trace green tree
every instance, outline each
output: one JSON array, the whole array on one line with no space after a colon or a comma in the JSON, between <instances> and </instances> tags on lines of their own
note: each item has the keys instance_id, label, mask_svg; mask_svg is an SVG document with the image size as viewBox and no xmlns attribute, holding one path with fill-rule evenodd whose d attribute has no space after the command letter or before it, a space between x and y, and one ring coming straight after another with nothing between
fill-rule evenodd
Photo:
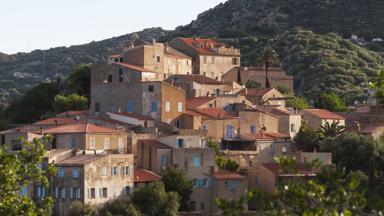
<instances>
[{"instance_id":1,"label":"green tree","mask_svg":"<svg viewBox=\"0 0 384 216\"><path fill-rule=\"evenodd\" d=\"M374 82L370 85L376 90L376 96L380 104L384 104L384 71L380 71L377 75Z\"/></svg>"},{"instance_id":2,"label":"green tree","mask_svg":"<svg viewBox=\"0 0 384 216\"><path fill-rule=\"evenodd\" d=\"M64 112L70 110L81 110L88 109L88 100L86 97L75 94L72 94L67 96L61 95L56 95L54 99L53 106L55 111L58 112Z\"/></svg>"},{"instance_id":3,"label":"green tree","mask_svg":"<svg viewBox=\"0 0 384 216\"><path fill-rule=\"evenodd\" d=\"M340 126L340 122L335 122L335 121L331 123L327 122L323 125L321 125L319 132L320 136L323 137L336 137L341 135L345 130L345 126L341 125Z\"/></svg>"},{"instance_id":4,"label":"green tree","mask_svg":"<svg viewBox=\"0 0 384 216\"><path fill-rule=\"evenodd\" d=\"M299 150L310 152L313 152L315 149L316 147L318 150L319 140L319 136L317 132L308 126L307 122L303 121L299 131L294 139L294 142L296 146L298 149Z\"/></svg>"},{"instance_id":5,"label":"green tree","mask_svg":"<svg viewBox=\"0 0 384 216\"><path fill-rule=\"evenodd\" d=\"M154 183L148 186L135 191L132 200L133 204L139 208L144 215L151 216L162 216L166 215L173 216L178 216L178 210L180 206L179 200L180 198L176 192L166 192L164 185L161 181L157 183Z\"/></svg>"},{"instance_id":6,"label":"green tree","mask_svg":"<svg viewBox=\"0 0 384 216\"><path fill-rule=\"evenodd\" d=\"M162 181L164 184L165 189L168 193L172 191L177 193L181 199L180 202L180 206L179 211L189 211L190 197L192 193L192 183L188 178L187 173L184 169L176 167L177 166L169 166L166 170L165 174L162 177Z\"/></svg>"},{"instance_id":7,"label":"green tree","mask_svg":"<svg viewBox=\"0 0 384 216\"><path fill-rule=\"evenodd\" d=\"M278 85L276 88L278 91L287 96L289 96L293 95L293 93L291 89L286 85L282 84L283 85Z\"/></svg>"},{"instance_id":8,"label":"green tree","mask_svg":"<svg viewBox=\"0 0 384 216\"><path fill-rule=\"evenodd\" d=\"M85 206L82 202L78 201L72 201L69 207L69 215L72 216L95 216L97 215L95 210L90 207L92 206L86 205Z\"/></svg>"},{"instance_id":9,"label":"green tree","mask_svg":"<svg viewBox=\"0 0 384 216\"><path fill-rule=\"evenodd\" d=\"M36 202L29 197L20 194L21 188L32 184L35 185L41 185L49 189L49 182L47 176L54 174L54 169L43 170L39 165L43 162L43 158L45 151L42 141L46 142L50 140L46 136L43 140L35 139L31 142L21 140L23 145L23 149L12 154L8 152L8 146L6 145L0 147L0 159L1 163L0 168L0 215L19 215L42 216L51 215L52 197L47 197L43 198L42 202Z\"/></svg>"},{"instance_id":10,"label":"green tree","mask_svg":"<svg viewBox=\"0 0 384 216\"><path fill-rule=\"evenodd\" d=\"M90 99L90 95L91 75L91 65L89 64L81 64L83 65L78 65L74 70L69 76L66 81L67 88L71 91L69 92L76 94L87 97L89 99Z\"/></svg>"},{"instance_id":11,"label":"green tree","mask_svg":"<svg viewBox=\"0 0 384 216\"><path fill-rule=\"evenodd\" d=\"M325 94L320 94L320 95L316 101L315 103L315 107L329 110L333 112L342 112L347 110L345 102L336 94L334 93L323 93Z\"/></svg>"},{"instance_id":12,"label":"green tree","mask_svg":"<svg viewBox=\"0 0 384 216\"><path fill-rule=\"evenodd\" d=\"M240 199L236 200L228 200L221 198L217 198L216 197L215 202L217 206L222 212L223 215L226 216L243 216L244 214L244 204L245 200L244 197L240 197Z\"/></svg>"},{"instance_id":13,"label":"green tree","mask_svg":"<svg viewBox=\"0 0 384 216\"><path fill-rule=\"evenodd\" d=\"M261 88L262 86L260 83L254 80L249 79L249 81L248 79L244 85L246 86L244 87L248 89L255 88Z\"/></svg>"},{"instance_id":14,"label":"green tree","mask_svg":"<svg viewBox=\"0 0 384 216\"><path fill-rule=\"evenodd\" d=\"M296 110L300 110L310 108L310 104L303 98L299 97L293 97L295 98L291 98L287 100L286 101L286 107L292 107L298 109Z\"/></svg>"},{"instance_id":15,"label":"green tree","mask_svg":"<svg viewBox=\"0 0 384 216\"><path fill-rule=\"evenodd\" d=\"M269 79L269 68L279 62L278 55L274 49L272 47L268 46L269 47L266 47L262 50L261 55L257 61L259 64L263 65L265 69L266 81L265 86L266 88L270 88L271 87Z\"/></svg>"},{"instance_id":16,"label":"green tree","mask_svg":"<svg viewBox=\"0 0 384 216\"><path fill-rule=\"evenodd\" d=\"M122 199L117 199L104 205L99 211L99 215L103 215L107 216L111 215L112 216L143 216L143 215L140 210L131 203L126 200Z\"/></svg>"},{"instance_id":17,"label":"green tree","mask_svg":"<svg viewBox=\"0 0 384 216\"><path fill-rule=\"evenodd\" d=\"M237 172L240 167L240 166L236 161L229 159L225 158L220 150L220 145L218 142L211 139L208 142L208 146L209 148L213 148L215 151L215 161L217 166L221 169L233 172Z\"/></svg>"}]
</instances>

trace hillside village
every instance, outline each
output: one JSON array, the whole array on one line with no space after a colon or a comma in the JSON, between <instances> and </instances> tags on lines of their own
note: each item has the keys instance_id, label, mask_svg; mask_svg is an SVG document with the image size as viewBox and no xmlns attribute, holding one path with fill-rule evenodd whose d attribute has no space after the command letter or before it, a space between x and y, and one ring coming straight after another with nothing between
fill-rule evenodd
<instances>
[{"instance_id":1,"label":"hillside village","mask_svg":"<svg viewBox=\"0 0 384 216\"><path fill-rule=\"evenodd\" d=\"M175 37L167 43L137 39L125 45L121 52L110 55L105 63L97 63L92 66L91 83L90 110L69 110L51 118L0 132L2 145L9 144L9 151L18 151L24 148L21 137L28 141L48 135L54 138L48 142L44 142L46 153L42 167L56 166L57 174L51 177L49 189L37 184L30 184L20 192L38 200L50 195L54 198L53 215L68 215L70 203L76 200L96 208L118 198L130 199L134 191L161 180L168 167L175 166L185 169L193 187L190 203L190 215L217 215L221 211L214 200L219 197L230 200L243 198L252 188L257 188L269 195L276 193L277 185L292 178L312 179L318 171L305 165L318 160L322 166L333 164L331 152L301 151L292 143L303 123L317 131L332 124L378 139L384 131L383 108L373 99L346 112L333 112L323 109L297 109L286 105L286 101L293 97L277 90L283 86L293 92L293 77L285 74L284 69L277 67L241 67L241 50L213 39ZM276 161L277 157L294 157L298 165L297 172L284 172ZM217 153L224 157L224 163L234 163L239 166L232 169L217 163ZM247 87L246 82L256 81L261 86ZM215 144L219 146L219 154L214 147Z\"/></svg>"}]
</instances>

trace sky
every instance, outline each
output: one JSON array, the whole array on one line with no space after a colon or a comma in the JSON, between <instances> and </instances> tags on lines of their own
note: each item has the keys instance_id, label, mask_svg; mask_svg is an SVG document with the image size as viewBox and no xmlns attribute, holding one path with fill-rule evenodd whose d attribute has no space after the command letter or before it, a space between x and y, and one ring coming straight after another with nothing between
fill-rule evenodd
<instances>
[{"instance_id":1,"label":"sky","mask_svg":"<svg viewBox=\"0 0 384 216\"><path fill-rule=\"evenodd\" d=\"M3 0L0 5L0 52L8 54L13 54L19 52L29 52L36 49L46 49L59 46L66 46L82 44L118 36L152 27L161 27L168 30L171 30L180 25L186 25L196 18L198 14L217 5L226 0L114 0L15 0L7 1Z\"/></svg>"}]
</instances>

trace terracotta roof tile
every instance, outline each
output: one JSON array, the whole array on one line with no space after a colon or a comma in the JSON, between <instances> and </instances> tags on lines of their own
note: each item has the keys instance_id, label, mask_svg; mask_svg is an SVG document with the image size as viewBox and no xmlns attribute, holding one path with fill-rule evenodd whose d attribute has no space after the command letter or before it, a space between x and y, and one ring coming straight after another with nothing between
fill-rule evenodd
<instances>
[{"instance_id":1,"label":"terracotta roof tile","mask_svg":"<svg viewBox=\"0 0 384 216\"><path fill-rule=\"evenodd\" d=\"M155 73L154 71L144 68L140 66L126 63L116 62L111 63L117 65L124 67L132 69L139 72L148 72Z\"/></svg>"},{"instance_id":2,"label":"terracotta roof tile","mask_svg":"<svg viewBox=\"0 0 384 216\"><path fill-rule=\"evenodd\" d=\"M150 145L155 147L159 149L172 149L171 147L157 141L152 139L142 139L144 140L139 140L137 141L145 145Z\"/></svg>"},{"instance_id":3,"label":"terracotta roof tile","mask_svg":"<svg viewBox=\"0 0 384 216\"><path fill-rule=\"evenodd\" d=\"M322 119L335 119L344 120L345 118L337 114L324 109L305 109L301 111L303 114L307 113L307 114L315 116Z\"/></svg>"},{"instance_id":4,"label":"terracotta roof tile","mask_svg":"<svg viewBox=\"0 0 384 216\"><path fill-rule=\"evenodd\" d=\"M192 38L180 38L182 41L191 47L199 53L200 54L215 55L219 54L212 50L211 50L210 46L213 48L215 48L223 46L229 46L216 40L210 39Z\"/></svg>"},{"instance_id":5,"label":"terracotta roof tile","mask_svg":"<svg viewBox=\"0 0 384 216\"><path fill-rule=\"evenodd\" d=\"M258 140L272 140L285 139L290 138L290 136L282 133L276 132L265 132L264 135L260 132L255 133L242 135L245 139Z\"/></svg>"},{"instance_id":6,"label":"terracotta roof tile","mask_svg":"<svg viewBox=\"0 0 384 216\"><path fill-rule=\"evenodd\" d=\"M59 166L81 166L83 165L102 158L106 156L107 155L80 155L78 156L74 156L66 159L57 163L56 165Z\"/></svg>"},{"instance_id":7,"label":"terracotta roof tile","mask_svg":"<svg viewBox=\"0 0 384 216\"><path fill-rule=\"evenodd\" d=\"M249 96L261 96L259 97L263 96L273 89L274 88L250 88L248 89L241 89L243 90L239 91L239 94Z\"/></svg>"},{"instance_id":8,"label":"terracotta roof tile","mask_svg":"<svg viewBox=\"0 0 384 216\"><path fill-rule=\"evenodd\" d=\"M116 112L112 112L112 114L124 116L132 118L139 120L155 120L151 117L145 116L137 114L126 112L119 112L121 113Z\"/></svg>"},{"instance_id":9,"label":"terracotta roof tile","mask_svg":"<svg viewBox=\"0 0 384 216\"><path fill-rule=\"evenodd\" d=\"M195 97L186 101L186 108L189 109L196 109L203 105L208 103L214 100L216 100L216 97Z\"/></svg>"},{"instance_id":10,"label":"terracotta roof tile","mask_svg":"<svg viewBox=\"0 0 384 216\"><path fill-rule=\"evenodd\" d=\"M225 171L220 171L212 174L213 178L220 180L236 180L234 179L240 180L238 179L245 180L246 178L246 177L241 175L237 173Z\"/></svg>"},{"instance_id":11,"label":"terracotta roof tile","mask_svg":"<svg viewBox=\"0 0 384 216\"><path fill-rule=\"evenodd\" d=\"M222 109L218 108L201 108L194 110L194 111L200 114L209 118L216 119L229 119L238 118L238 116L234 113L228 112Z\"/></svg>"},{"instance_id":12,"label":"terracotta roof tile","mask_svg":"<svg viewBox=\"0 0 384 216\"><path fill-rule=\"evenodd\" d=\"M121 133L122 131L117 130L109 128L97 126L92 124L86 123L82 123L84 124L74 124L61 126L47 129L44 130L44 134L57 134L76 133Z\"/></svg>"},{"instance_id":13,"label":"terracotta roof tile","mask_svg":"<svg viewBox=\"0 0 384 216\"><path fill-rule=\"evenodd\" d=\"M160 176L155 173L148 170L142 169L135 169L134 172L134 183L151 182L159 181L161 180L161 176Z\"/></svg>"},{"instance_id":14,"label":"terracotta roof tile","mask_svg":"<svg viewBox=\"0 0 384 216\"><path fill-rule=\"evenodd\" d=\"M177 79L182 79L186 80L191 81L202 84L208 84L223 85L227 85L227 84L221 81L216 80L205 76L203 75L194 74L188 75L183 75L179 74L181 75L173 75L168 79L171 79L175 81L179 80Z\"/></svg>"},{"instance_id":15,"label":"terracotta roof tile","mask_svg":"<svg viewBox=\"0 0 384 216\"><path fill-rule=\"evenodd\" d=\"M275 174L290 174L288 173L283 173L278 163L262 163L262 167L263 166ZM297 168L296 172L298 173L294 173L291 175L300 174L308 175L312 175L316 174L310 169L306 167L304 166L306 165L299 163L301 164L297 164Z\"/></svg>"},{"instance_id":16,"label":"terracotta roof tile","mask_svg":"<svg viewBox=\"0 0 384 216\"><path fill-rule=\"evenodd\" d=\"M73 124L86 121L87 120L76 120L73 118L49 118L38 122L36 122L32 125L64 125Z\"/></svg>"}]
</instances>

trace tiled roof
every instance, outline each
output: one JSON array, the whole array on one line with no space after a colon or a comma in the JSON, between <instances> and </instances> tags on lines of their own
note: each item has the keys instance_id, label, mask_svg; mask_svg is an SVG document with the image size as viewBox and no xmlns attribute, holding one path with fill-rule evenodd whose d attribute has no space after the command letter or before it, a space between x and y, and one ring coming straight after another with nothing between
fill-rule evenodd
<instances>
[{"instance_id":1,"label":"tiled roof","mask_svg":"<svg viewBox=\"0 0 384 216\"><path fill-rule=\"evenodd\" d=\"M273 89L274 88L250 88L248 89L241 89L243 90L239 91L239 94L249 96L261 96L259 97L263 96Z\"/></svg>"},{"instance_id":2,"label":"tiled roof","mask_svg":"<svg viewBox=\"0 0 384 216\"><path fill-rule=\"evenodd\" d=\"M195 97L186 101L186 108L189 109L196 109L203 105L208 103L214 100L216 100L216 97Z\"/></svg>"},{"instance_id":3,"label":"tiled roof","mask_svg":"<svg viewBox=\"0 0 384 216\"><path fill-rule=\"evenodd\" d=\"M271 112L273 114L278 116L281 115L291 115L293 114L288 111L288 110L280 108L274 108L276 109L272 109Z\"/></svg>"},{"instance_id":4,"label":"tiled roof","mask_svg":"<svg viewBox=\"0 0 384 216\"><path fill-rule=\"evenodd\" d=\"M61 126L48 129L45 129L44 132L46 134L57 134L76 133L121 133L121 131L109 128L97 126L92 124L86 123L82 123L84 124L74 124Z\"/></svg>"},{"instance_id":5,"label":"tiled roof","mask_svg":"<svg viewBox=\"0 0 384 216\"><path fill-rule=\"evenodd\" d=\"M0 131L1 134L14 133L27 133L27 132L31 133L40 134L41 131L38 129L36 129L36 126L30 125L26 125L22 126L10 129L4 131Z\"/></svg>"},{"instance_id":6,"label":"tiled roof","mask_svg":"<svg viewBox=\"0 0 384 216\"><path fill-rule=\"evenodd\" d=\"M184 54L185 53L180 52L175 49L172 49L174 48L167 46L169 47L165 47L165 51L164 52L165 54L173 56L177 58L184 58L191 59L191 57Z\"/></svg>"},{"instance_id":7,"label":"tiled roof","mask_svg":"<svg viewBox=\"0 0 384 216\"><path fill-rule=\"evenodd\" d=\"M237 173L225 171L220 171L212 174L213 178L220 180L231 180L246 179L246 177L241 175Z\"/></svg>"},{"instance_id":8,"label":"tiled roof","mask_svg":"<svg viewBox=\"0 0 384 216\"><path fill-rule=\"evenodd\" d=\"M142 72L147 72L156 73L151 70L147 69L146 69L140 66L126 63L116 62L111 63L117 65L124 67L135 70L135 71Z\"/></svg>"},{"instance_id":9,"label":"tiled roof","mask_svg":"<svg viewBox=\"0 0 384 216\"><path fill-rule=\"evenodd\" d=\"M77 111L73 110L69 110L69 111L64 112L57 115L58 116L63 116L61 117L70 116L76 116L87 115L89 114L89 110L81 110Z\"/></svg>"},{"instance_id":10,"label":"tiled roof","mask_svg":"<svg viewBox=\"0 0 384 216\"><path fill-rule=\"evenodd\" d=\"M272 140L283 139L290 138L290 136L282 133L276 132L264 132L264 134L260 132L256 132L258 133L254 133L242 135L243 136L247 139L256 140Z\"/></svg>"},{"instance_id":11,"label":"tiled roof","mask_svg":"<svg viewBox=\"0 0 384 216\"><path fill-rule=\"evenodd\" d=\"M182 79L186 80L191 81L202 84L206 84L223 85L227 85L226 83L210 78L203 75L195 74L187 75L183 75L179 74L181 75L173 75L168 79L171 79L175 81L177 81L177 79Z\"/></svg>"},{"instance_id":12,"label":"tiled roof","mask_svg":"<svg viewBox=\"0 0 384 216\"><path fill-rule=\"evenodd\" d=\"M337 114L324 109L305 109L301 111L303 112L301 113L306 113L317 117L323 119L333 119L344 120L345 118Z\"/></svg>"},{"instance_id":13,"label":"tiled roof","mask_svg":"<svg viewBox=\"0 0 384 216\"><path fill-rule=\"evenodd\" d=\"M81 122L83 122L83 120L76 120L73 118L49 118L38 122L36 122L32 125L62 125L73 124Z\"/></svg>"},{"instance_id":14,"label":"tiled roof","mask_svg":"<svg viewBox=\"0 0 384 216\"><path fill-rule=\"evenodd\" d=\"M250 107L252 108L248 108L243 111L246 112L259 112L272 116L277 117L275 114L259 109L260 108Z\"/></svg>"},{"instance_id":15,"label":"tiled roof","mask_svg":"<svg viewBox=\"0 0 384 216\"><path fill-rule=\"evenodd\" d=\"M283 173L278 163L262 163L262 167L263 166L275 174L289 174L291 173ZM297 164L297 168L296 173L293 173L292 175L298 174L305 175L314 175L315 173L310 169L306 167L304 166L306 165L299 163L301 164Z\"/></svg>"},{"instance_id":16,"label":"tiled roof","mask_svg":"<svg viewBox=\"0 0 384 216\"><path fill-rule=\"evenodd\" d=\"M98 121L112 124L121 125L129 127L133 127L136 125L132 125L127 123L112 119L107 116L101 115L93 117L92 116L92 120L94 120Z\"/></svg>"},{"instance_id":17,"label":"tiled roof","mask_svg":"<svg viewBox=\"0 0 384 216\"><path fill-rule=\"evenodd\" d=\"M57 163L56 165L59 166L81 166L83 165L102 158L106 156L107 155L80 155L78 156L74 156L66 159Z\"/></svg>"},{"instance_id":18,"label":"tiled roof","mask_svg":"<svg viewBox=\"0 0 384 216\"><path fill-rule=\"evenodd\" d=\"M186 115L188 115L193 117L200 116L202 115L192 110L188 110L183 113Z\"/></svg>"},{"instance_id":19,"label":"tiled roof","mask_svg":"<svg viewBox=\"0 0 384 216\"><path fill-rule=\"evenodd\" d=\"M151 182L159 181L161 180L161 176L160 176L155 173L148 170L142 169L134 169L134 183Z\"/></svg>"},{"instance_id":20,"label":"tiled roof","mask_svg":"<svg viewBox=\"0 0 384 216\"><path fill-rule=\"evenodd\" d=\"M213 119L227 119L238 118L238 116L236 114L229 112L222 110L224 109L216 108L201 108L194 110L194 111L204 116L206 116Z\"/></svg>"},{"instance_id":21,"label":"tiled roof","mask_svg":"<svg viewBox=\"0 0 384 216\"><path fill-rule=\"evenodd\" d=\"M209 54L213 55L218 54L210 49L212 48L208 47L210 46L213 48L215 48L223 46L227 46L228 45L219 42L219 41L211 39L192 38L180 38L182 41L194 49L200 54Z\"/></svg>"},{"instance_id":22,"label":"tiled roof","mask_svg":"<svg viewBox=\"0 0 384 216\"><path fill-rule=\"evenodd\" d=\"M171 149L171 147L157 141L152 139L145 139L141 140L138 140L138 142L143 143L145 145L150 145L155 147L159 149Z\"/></svg>"},{"instance_id":23,"label":"tiled roof","mask_svg":"<svg viewBox=\"0 0 384 216\"><path fill-rule=\"evenodd\" d=\"M113 112L112 114L124 116L139 120L155 120L151 117L145 116L137 114L135 114L127 112Z\"/></svg>"}]
</instances>

